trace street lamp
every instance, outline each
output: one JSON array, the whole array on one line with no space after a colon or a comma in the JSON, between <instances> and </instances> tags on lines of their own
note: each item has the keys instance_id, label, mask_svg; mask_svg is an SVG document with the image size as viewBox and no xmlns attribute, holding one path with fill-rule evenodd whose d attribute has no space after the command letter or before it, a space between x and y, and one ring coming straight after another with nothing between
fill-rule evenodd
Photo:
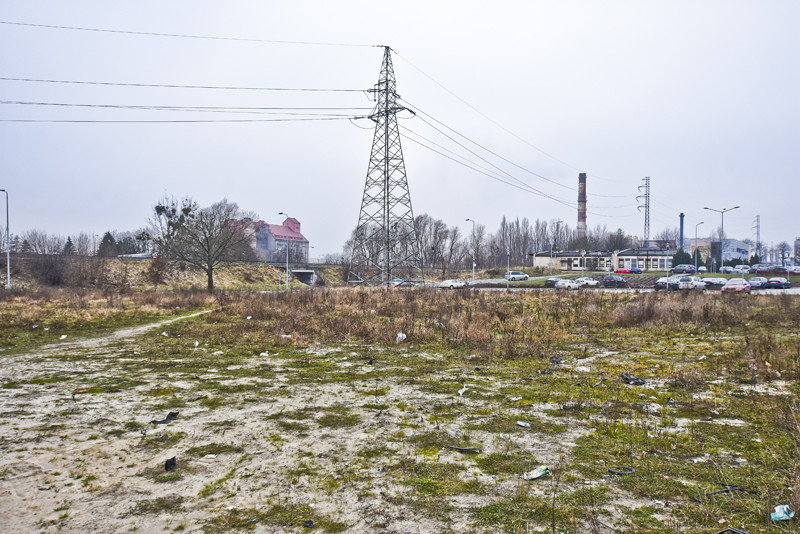
<instances>
[{"instance_id":1,"label":"street lamp","mask_svg":"<svg viewBox=\"0 0 800 534\"><path fill-rule=\"evenodd\" d=\"M718 267L718 272L720 272L723 265L724 233L724 215L726 212L734 210L739 208L741 206L736 206L732 208L724 208L721 210L719 210L707 207L704 207L704 209L716 212L721 214L721 226L720 249L720 261Z\"/></svg>"},{"instance_id":2,"label":"street lamp","mask_svg":"<svg viewBox=\"0 0 800 534\"><path fill-rule=\"evenodd\" d=\"M550 243L550 275L552 275L553 261L553 242L557 237L559 230L559 226L563 221L559 220L555 221L556 227L556 231Z\"/></svg>"},{"instance_id":3,"label":"street lamp","mask_svg":"<svg viewBox=\"0 0 800 534\"><path fill-rule=\"evenodd\" d=\"M698 229L699 225L705 224L703 220L695 225L695 235L694 250L693 254L694 256L695 272L697 272L697 266L698 268L697 261L698 255L699 255L697 251L698 249L698 243L697 245L698 237Z\"/></svg>"},{"instance_id":4,"label":"street lamp","mask_svg":"<svg viewBox=\"0 0 800 534\"><path fill-rule=\"evenodd\" d=\"M6 197L6 234L7 240L6 244L7 254L7 289L10 290L11 288L10 273L10 241L9 218L9 213L8 192L4 189L0 189L0 191L4 192Z\"/></svg>"},{"instance_id":5,"label":"street lamp","mask_svg":"<svg viewBox=\"0 0 800 534\"><path fill-rule=\"evenodd\" d=\"M287 291L290 289L289 280L289 243L288 226L286 229L286 286ZM279 215L284 215L288 220L289 215L283 212L279 212Z\"/></svg>"},{"instance_id":6,"label":"street lamp","mask_svg":"<svg viewBox=\"0 0 800 534\"><path fill-rule=\"evenodd\" d=\"M475 221L467 217L466 222L472 222L473 228L472 234L473 242L472 266L472 281L475 282L476 255L476 251L475 228Z\"/></svg>"}]
</instances>

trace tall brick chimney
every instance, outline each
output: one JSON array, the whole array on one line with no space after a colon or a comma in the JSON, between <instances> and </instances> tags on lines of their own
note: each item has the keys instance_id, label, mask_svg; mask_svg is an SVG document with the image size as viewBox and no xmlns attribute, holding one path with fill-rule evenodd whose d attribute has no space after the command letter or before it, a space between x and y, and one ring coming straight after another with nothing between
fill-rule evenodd
<instances>
[{"instance_id":1,"label":"tall brick chimney","mask_svg":"<svg viewBox=\"0 0 800 534\"><path fill-rule=\"evenodd\" d=\"M586 210L586 205L587 201L586 194L586 173L579 173L578 207L577 238L580 240L585 239L587 235Z\"/></svg>"}]
</instances>

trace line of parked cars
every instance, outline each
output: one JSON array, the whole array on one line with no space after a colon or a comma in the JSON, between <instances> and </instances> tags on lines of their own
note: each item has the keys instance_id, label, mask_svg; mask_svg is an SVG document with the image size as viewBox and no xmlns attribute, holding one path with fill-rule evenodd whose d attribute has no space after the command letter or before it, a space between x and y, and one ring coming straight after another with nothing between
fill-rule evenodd
<instances>
[{"instance_id":1,"label":"line of parked cars","mask_svg":"<svg viewBox=\"0 0 800 534\"><path fill-rule=\"evenodd\" d=\"M748 293L753 289L791 289L791 282L785 277L774 277L769 279L762 277L753 277L748 280L741 278L702 278L695 276L685 275L679 276L660 277L654 284L654 290L705 289L718 289L724 292L743 292Z\"/></svg>"}]
</instances>

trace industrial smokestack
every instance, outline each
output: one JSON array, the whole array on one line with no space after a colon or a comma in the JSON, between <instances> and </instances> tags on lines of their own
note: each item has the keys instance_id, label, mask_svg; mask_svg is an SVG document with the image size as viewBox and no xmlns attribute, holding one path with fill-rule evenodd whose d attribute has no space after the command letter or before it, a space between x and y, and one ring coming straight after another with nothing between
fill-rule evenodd
<instances>
[{"instance_id":1,"label":"industrial smokestack","mask_svg":"<svg viewBox=\"0 0 800 534\"><path fill-rule=\"evenodd\" d=\"M586 192L586 173L579 173L578 205L577 239L581 240L585 239L587 234L586 211L586 205L587 201Z\"/></svg>"},{"instance_id":2,"label":"industrial smokestack","mask_svg":"<svg viewBox=\"0 0 800 534\"><path fill-rule=\"evenodd\" d=\"M684 247L684 213L680 213L680 235L679 240L680 238L679 249L681 250L685 250Z\"/></svg>"}]
</instances>

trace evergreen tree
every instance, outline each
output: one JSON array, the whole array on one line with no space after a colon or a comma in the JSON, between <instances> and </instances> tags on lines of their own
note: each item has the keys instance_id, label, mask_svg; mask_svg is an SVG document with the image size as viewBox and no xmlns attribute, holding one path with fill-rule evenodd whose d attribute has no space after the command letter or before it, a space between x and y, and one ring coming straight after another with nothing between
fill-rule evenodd
<instances>
[{"instance_id":1,"label":"evergreen tree","mask_svg":"<svg viewBox=\"0 0 800 534\"><path fill-rule=\"evenodd\" d=\"M67 255L71 256L75 254L75 248L70 236L69 235L64 246L63 252L63 255Z\"/></svg>"},{"instance_id":2,"label":"evergreen tree","mask_svg":"<svg viewBox=\"0 0 800 534\"><path fill-rule=\"evenodd\" d=\"M688 264L692 263L692 257L687 252L682 249L678 249L675 255L673 255L672 261L672 265L674 266L682 264Z\"/></svg>"},{"instance_id":3,"label":"evergreen tree","mask_svg":"<svg viewBox=\"0 0 800 534\"><path fill-rule=\"evenodd\" d=\"M97 251L97 255L101 257L113 257L117 255L117 244L115 239L111 232L106 232L103 237Z\"/></svg>"}]
</instances>

